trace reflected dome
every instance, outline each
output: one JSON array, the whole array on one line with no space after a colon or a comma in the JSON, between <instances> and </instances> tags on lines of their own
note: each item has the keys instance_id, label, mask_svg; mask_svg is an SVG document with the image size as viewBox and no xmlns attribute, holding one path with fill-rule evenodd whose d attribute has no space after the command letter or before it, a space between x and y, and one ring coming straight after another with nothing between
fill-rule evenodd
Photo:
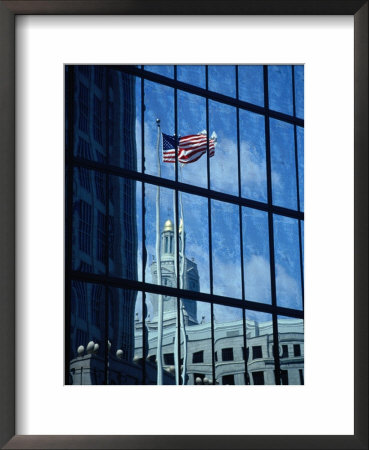
<instances>
[{"instance_id":1,"label":"reflected dome","mask_svg":"<svg viewBox=\"0 0 369 450\"><path fill-rule=\"evenodd\" d=\"M169 219L165 222L163 231L173 231L173 224L171 220Z\"/></svg>"}]
</instances>

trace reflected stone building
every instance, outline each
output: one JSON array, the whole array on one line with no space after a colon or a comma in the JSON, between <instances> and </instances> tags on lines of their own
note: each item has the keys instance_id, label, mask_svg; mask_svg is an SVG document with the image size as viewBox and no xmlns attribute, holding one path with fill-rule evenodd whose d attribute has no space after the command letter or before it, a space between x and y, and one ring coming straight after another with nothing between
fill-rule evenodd
<instances>
[{"instance_id":1,"label":"reflected stone building","mask_svg":"<svg viewBox=\"0 0 369 450\"><path fill-rule=\"evenodd\" d=\"M225 322L214 317L214 333L216 337L214 341L215 377L216 384L234 384L238 385L249 384L254 385L275 384L275 379L273 349L273 328L272 321L261 322L246 320L246 332L247 346L245 351L243 336L243 320L238 320ZM301 319L279 319L279 350L281 369L281 384L299 385L304 383L304 332ZM207 322L187 326L185 330L187 341L186 384L213 384L212 364L211 323ZM164 324L163 352L164 372L174 373L173 360L174 362L173 345L176 331L175 327ZM154 327L149 338L149 353L148 360L154 363L156 358L156 327ZM142 328L141 324L137 322L136 347L139 352L142 340L140 334ZM245 369L245 358L247 362L247 373ZM149 331L151 326L150 321L147 325ZM183 369L183 351L181 363Z\"/></svg>"}]
</instances>

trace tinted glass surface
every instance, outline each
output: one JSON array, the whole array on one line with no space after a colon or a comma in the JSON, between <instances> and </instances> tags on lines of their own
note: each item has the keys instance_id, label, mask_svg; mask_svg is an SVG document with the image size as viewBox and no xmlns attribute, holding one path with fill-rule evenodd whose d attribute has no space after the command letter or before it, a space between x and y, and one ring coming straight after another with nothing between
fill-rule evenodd
<instances>
[{"instance_id":1,"label":"tinted glass surface","mask_svg":"<svg viewBox=\"0 0 369 450\"><path fill-rule=\"evenodd\" d=\"M297 309L302 309L301 273L300 270L299 233L297 220L292 219L277 215L273 216L274 232L275 263L276 277L277 305Z\"/></svg>"},{"instance_id":2,"label":"tinted glass surface","mask_svg":"<svg viewBox=\"0 0 369 450\"><path fill-rule=\"evenodd\" d=\"M239 98L244 101L261 106L264 106L264 87L263 70L263 66L255 65L239 65L238 68L239 92Z\"/></svg>"},{"instance_id":3,"label":"tinted glass surface","mask_svg":"<svg viewBox=\"0 0 369 450\"><path fill-rule=\"evenodd\" d=\"M304 66L191 65L121 66L69 66L66 70L65 130L66 134L65 239L66 343L65 384L236 385L304 384L303 308L304 204ZM175 158L168 161L168 151Z\"/></svg>"}]
</instances>

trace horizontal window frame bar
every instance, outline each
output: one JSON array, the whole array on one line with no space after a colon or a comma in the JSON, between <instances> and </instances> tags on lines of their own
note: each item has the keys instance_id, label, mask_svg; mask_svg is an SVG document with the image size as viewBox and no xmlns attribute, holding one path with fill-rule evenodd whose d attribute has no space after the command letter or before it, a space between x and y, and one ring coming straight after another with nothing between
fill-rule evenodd
<instances>
[{"instance_id":1,"label":"horizontal window frame bar","mask_svg":"<svg viewBox=\"0 0 369 450\"><path fill-rule=\"evenodd\" d=\"M262 115L267 115L278 120L304 127L304 119L299 118L247 102L196 86L161 75L154 72L151 72L133 65L102 65L102 67L135 76L173 88L174 88L218 102L236 107Z\"/></svg>"},{"instance_id":2,"label":"horizontal window frame bar","mask_svg":"<svg viewBox=\"0 0 369 450\"><path fill-rule=\"evenodd\" d=\"M72 164L76 167L81 167L100 171L107 175L112 175L126 178L141 182L174 190L177 189L185 193L201 196L202 197L242 206L256 209L299 220L304 220L304 212L290 209L241 197L236 196L229 194L176 181L158 177L154 175L134 171L105 163L98 162L77 157L73 157Z\"/></svg>"},{"instance_id":3,"label":"horizontal window frame bar","mask_svg":"<svg viewBox=\"0 0 369 450\"><path fill-rule=\"evenodd\" d=\"M279 316L287 316L302 319L304 319L304 311L266 304L234 298L176 288L144 282L108 276L106 275L77 271L72 271L70 278L71 281L82 281L90 283L94 283L103 284L107 287L112 287L133 290L155 294L161 294L170 297L194 300L211 304L216 304L272 314Z\"/></svg>"}]
</instances>

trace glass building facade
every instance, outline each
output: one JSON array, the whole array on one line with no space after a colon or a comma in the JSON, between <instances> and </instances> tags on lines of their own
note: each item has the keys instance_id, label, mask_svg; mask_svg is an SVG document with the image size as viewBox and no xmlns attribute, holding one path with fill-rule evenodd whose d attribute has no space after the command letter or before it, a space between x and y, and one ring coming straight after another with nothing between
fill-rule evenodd
<instances>
[{"instance_id":1,"label":"glass building facade","mask_svg":"<svg viewBox=\"0 0 369 450\"><path fill-rule=\"evenodd\" d=\"M303 238L304 204L304 66L213 65L209 66L137 66L69 65L65 68L65 153L66 171L65 200L65 384L256 385L304 385L304 325ZM190 164L179 156L185 141L202 142L201 152ZM173 142L174 159L169 163L164 157L163 133Z\"/></svg>"}]
</instances>

